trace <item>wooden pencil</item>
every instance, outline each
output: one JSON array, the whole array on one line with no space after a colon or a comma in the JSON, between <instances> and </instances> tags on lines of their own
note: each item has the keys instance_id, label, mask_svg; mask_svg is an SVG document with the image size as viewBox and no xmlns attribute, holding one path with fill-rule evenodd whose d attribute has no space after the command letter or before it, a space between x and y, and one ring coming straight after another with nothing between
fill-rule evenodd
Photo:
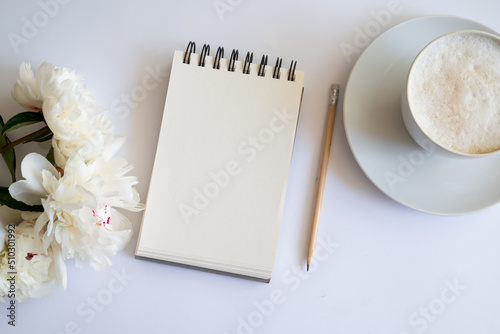
<instances>
[{"instance_id":1,"label":"wooden pencil","mask_svg":"<svg viewBox=\"0 0 500 334\"><path fill-rule=\"evenodd\" d=\"M339 84L333 84L330 91L330 98L328 107L326 124L322 147L321 157L314 202L312 219L307 252L307 271L308 271L312 260L315 248L322 202L323 195L326 176L327 171L332 138L334 126L336 110L339 96Z\"/></svg>"}]
</instances>

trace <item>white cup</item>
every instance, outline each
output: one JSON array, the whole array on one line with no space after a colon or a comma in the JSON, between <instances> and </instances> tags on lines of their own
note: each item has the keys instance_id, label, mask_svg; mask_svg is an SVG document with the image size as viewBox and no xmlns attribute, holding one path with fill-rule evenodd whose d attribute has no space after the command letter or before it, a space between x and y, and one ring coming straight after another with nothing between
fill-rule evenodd
<instances>
[{"instance_id":1,"label":"white cup","mask_svg":"<svg viewBox=\"0 0 500 334\"><path fill-rule=\"evenodd\" d=\"M417 143L425 149L446 157L463 158L485 157L500 153L500 66L495 67L494 64L500 64L500 37L489 33L472 30L465 30L451 33L438 37L421 50L412 63L401 98L402 117L408 133ZM493 80L493 84L483 83L478 79L481 75ZM482 126L492 129L486 131L476 131ZM498 127L490 126L491 120L497 122L498 117ZM496 140L499 146L491 143ZM474 144L466 145L469 141ZM459 71L462 77L457 76ZM480 48L484 45L485 49Z\"/></svg>"}]
</instances>

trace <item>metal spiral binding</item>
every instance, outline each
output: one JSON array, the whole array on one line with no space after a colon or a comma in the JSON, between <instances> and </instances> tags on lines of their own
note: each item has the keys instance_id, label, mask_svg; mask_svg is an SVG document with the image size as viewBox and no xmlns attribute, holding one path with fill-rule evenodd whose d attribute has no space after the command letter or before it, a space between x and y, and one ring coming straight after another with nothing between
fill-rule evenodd
<instances>
[{"instance_id":1,"label":"metal spiral binding","mask_svg":"<svg viewBox=\"0 0 500 334\"><path fill-rule=\"evenodd\" d=\"M295 81L295 70L297 62L292 60L290 67L288 76L287 80L290 81Z\"/></svg>"},{"instance_id":2,"label":"metal spiral binding","mask_svg":"<svg viewBox=\"0 0 500 334\"><path fill-rule=\"evenodd\" d=\"M198 64L198 66L203 66L204 68L206 60L206 56L208 56L210 52L210 47L208 44L204 44L201 52Z\"/></svg>"},{"instance_id":3,"label":"metal spiral binding","mask_svg":"<svg viewBox=\"0 0 500 334\"><path fill-rule=\"evenodd\" d=\"M224 48L222 47L218 47L214 60L213 68L216 69L220 69L220 60L224 55Z\"/></svg>"},{"instance_id":4,"label":"metal spiral binding","mask_svg":"<svg viewBox=\"0 0 500 334\"><path fill-rule=\"evenodd\" d=\"M228 67L228 71L234 72L235 68L235 63L238 59L238 50L233 49L230 57Z\"/></svg>"},{"instance_id":5,"label":"metal spiral binding","mask_svg":"<svg viewBox=\"0 0 500 334\"><path fill-rule=\"evenodd\" d=\"M257 75L260 76L264 76L265 74L265 66L266 66L268 61L268 57L267 55L263 55L259 66L258 73Z\"/></svg>"},{"instance_id":6,"label":"metal spiral binding","mask_svg":"<svg viewBox=\"0 0 500 334\"><path fill-rule=\"evenodd\" d=\"M184 63L190 64L191 54L195 52L196 46L195 42L191 41L190 41L187 46L186 51L184 55L183 62Z\"/></svg>"},{"instance_id":7,"label":"metal spiral binding","mask_svg":"<svg viewBox=\"0 0 500 334\"><path fill-rule=\"evenodd\" d=\"M247 52L247 53L244 64L243 70L243 74L250 74L250 64L252 63L253 59L253 52Z\"/></svg>"},{"instance_id":8,"label":"metal spiral binding","mask_svg":"<svg viewBox=\"0 0 500 334\"><path fill-rule=\"evenodd\" d=\"M186 49L183 59L183 63L190 64L191 54L196 52L196 42L190 41ZM204 44L199 57L198 66L206 66L206 59L210 52L210 44ZM231 72L235 71L236 62L238 59L239 51L233 48L229 60L227 70ZM213 61L213 69L220 69L220 64L221 60L224 56L224 48L219 46ZM247 52L243 67L243 74L250 74L250 67L253 60L253 52ZM258 67L257 76L264 77L265 75L265 71L268 61L268 56L264 54ZM278 57L273 70L272 79L280 79L282 62L282 58ZM295 81L295 73L297 61L292 60L289 70L287 80L290 81Z\"/></svg>"},{"instance_id":9,"label":"metal spiral binding","mask_svg":"<svg viewBox=\"0 0 500 334\"><path fill-rule=\"evenodd\" d=\"M282 62L282 59L278 57L276 61L276 63L273 72L273 77L274 79L278 79L280 78L280 74Z\"/></svg>"}]
</instances>

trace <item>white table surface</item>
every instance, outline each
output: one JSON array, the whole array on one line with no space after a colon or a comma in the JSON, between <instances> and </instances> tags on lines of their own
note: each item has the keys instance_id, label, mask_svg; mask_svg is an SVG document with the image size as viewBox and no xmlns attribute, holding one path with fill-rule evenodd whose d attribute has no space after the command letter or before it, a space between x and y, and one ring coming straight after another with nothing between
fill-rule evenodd
<instances>
[{"instance_id":1,"label":"white table surface","mask_svg":"<svg viewBox=\"0 0 500 334\"><path fill-rule=\"evenodd\" d=\"M331 83L338 82L344 89L350 72L359 54L343 55L341 45L353 45L357 30L378 25L380 32L409 19L430 14L454 15L475 20L500 32L500 2L491 0L461 1L429 0L366 0L347 2L309 1L305 2L222 0L198 1L97 1L42 0L38 1L1 1L0 7L0 112L5 119L23 110L10 96L21 60L31 62L36 69L43 60L85 74L86 85L113 120L116 134L128 137L127 145L118 153L136 166L132 173L141 180L137 187L142 199L146 198L160 125L173 51L184 48L191 39L200 47L205 43L228 50L253 51L256 63L264 53L298 61L298 68L306 72L305 89L290 175L276 262L271 283L266 284L144 261L136 260L134 254L142 213L127 214L134 224L134 236L125 250L116 256L112 267L103 272L95 272L88 266L78 269L68 260L68 288L46 299L25 301L17 307L16 328L7 325L6 306L0 303L0 333L246 333L500 333L500 206L496 205L478 213L456 217L435 216L415 211L393 201L377 189L358 167L346 139L343 123L342 91L335 128L320 225L317 261L309 273L305 273L305 253L329 89ZM144 96L126 101L151 71L158 74L158 85ZM1 163L0 170L2 186L8 182L7 170ZM39 148L31 146L19 150L19 161L27 152ZM23 38L17 45L8 40L14 33Z\"/></svg>"}]
</instances>

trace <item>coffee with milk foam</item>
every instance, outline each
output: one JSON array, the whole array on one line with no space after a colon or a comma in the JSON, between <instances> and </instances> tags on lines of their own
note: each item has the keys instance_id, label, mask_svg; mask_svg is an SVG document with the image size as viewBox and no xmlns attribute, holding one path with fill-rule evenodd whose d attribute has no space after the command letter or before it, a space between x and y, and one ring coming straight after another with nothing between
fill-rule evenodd
<instances>
[{"instance_id":1,"label":"coffee with milk foam","mask_svg":"<svg viewBox=\"0 0 500 334\"><path fill-rule=\"evenodd\" d=\"M419 56L415 61L408 85L409 102L416 121L424 133L435 142L448 149L470 154L478 154L492 152L500 149L500 42L486 35L470 32L450 34L440 38L429 45Z\"/></svg>"}]
</instances>

